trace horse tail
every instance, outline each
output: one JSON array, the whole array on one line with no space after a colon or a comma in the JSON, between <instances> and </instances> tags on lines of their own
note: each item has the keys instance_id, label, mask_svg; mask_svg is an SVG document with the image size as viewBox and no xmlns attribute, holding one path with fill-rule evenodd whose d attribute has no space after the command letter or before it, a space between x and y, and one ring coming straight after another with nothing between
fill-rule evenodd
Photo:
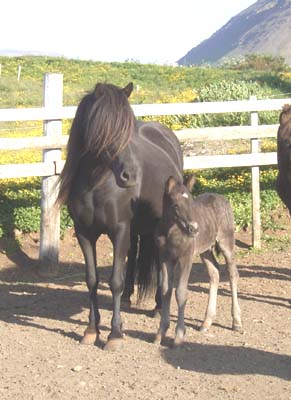
<instances>
[{"instance_id":1,"label":"horse tail","mask_svg":"<svg viewBox=\"0 0 291 400\"><path fill-rule=\"evenodd\" d=\"M219 246L219 242L217 241L216 241L214 246L212 247L211 251L214 259L215 265L216 268L219 269L219 265L217 261L217 256L218 258L221 253L221 251Z\"/></svg>"},{"instance_id":2,"label":"horse tail","mask_svg":"<svg viewBox=\"0 0 291 400\"><path fill-rule=\"evenodd\" d=\"M137 284L138 288L137 299L138 303L140 302L147 296L154 293L157 285L157 273L159 264L158 259L158 250L154 238L154 234L140 235L139 247L139 251L137 261Z\"/></svg>"},{"instance_id":3,"label":"horse tail","mask_svg":"<svg viewBox=\"0 0 291 400\"><path fill-rule=\"evenodd\" d=\"M216 256L219 256L221 253L220 246L219 248L219 244L216 240L215 245L214 247Z\"/></svg>"}]
</instances>

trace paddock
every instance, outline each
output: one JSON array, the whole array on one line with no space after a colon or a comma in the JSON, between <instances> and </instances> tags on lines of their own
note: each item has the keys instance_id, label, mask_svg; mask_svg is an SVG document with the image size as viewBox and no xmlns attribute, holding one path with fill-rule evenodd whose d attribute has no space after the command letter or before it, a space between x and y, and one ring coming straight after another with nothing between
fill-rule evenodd
<instances>
[{"instance_id":1,"label":"paddock","mask_svg":"<svg viewBox=\"0 0 291 400\"><path fill-rule=\"evenodd\" d=\"M134 304L131 310L122 310L125 336L123 347L115 353L102 350L110 328L111 293L108 286L112 253L110 244L104 235L98 243L97 248L100 264L100 282L101 342L99 346L80 346L79 341L87 324L88 312L87 288L84 279L84 269L80 251L72 232L68 231L60 249L60 273L57 279L43 280L36 273L38 262L38 235L28 235L22 239L23 248L10 252L2 239L0 253L0 309L1 361L0 390L1 398L6 400L22 398L35 399L58 399L67 400L85 398L125 399L210 399L290 399L291 377L290 316L291 271L290 267L291 251L290 245L280 248L279 236L273 246L258 252L247 249L251 242L250 232L237 234L236 252L240 276L239 287L239 299L242 312L244 331L240 333L231 331L230 300L230 291L228 279L223 273L219 288L217 317L208 333L202 334L197 330L203 319L208 297L208 277L199 259L195 259L189 283L188 301L185 312L186 332L185 342L180 349L171 349L177 313L174 298L171 309L171 328L163 346L153 344L159 321L148 316L155 302L150 298L138 307ZM289 222L286 218L287 234L291 234Z\"/></svg>"}]
</instances>

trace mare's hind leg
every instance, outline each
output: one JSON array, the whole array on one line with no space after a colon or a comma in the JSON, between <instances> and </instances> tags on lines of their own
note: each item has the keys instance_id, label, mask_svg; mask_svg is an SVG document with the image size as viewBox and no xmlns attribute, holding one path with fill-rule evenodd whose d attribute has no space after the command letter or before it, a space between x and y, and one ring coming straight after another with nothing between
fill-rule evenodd
<instances>
[{"instance_id":1,"label":"mare's hind leg","mask_svg":"<svg viewBox=\"0 0 291 400\"><path fill-rule=\"evenodd\" d=\"M122 304L128 307L132 306L131 305L131 302L130 297L133 295L134 291L134 285L136 269L137 255L137 251L138 237L136 236L132 236L131 239L131 244L130 249L128 253L127 260L127 265L126 272L125 285L124 290L122 296Z\"/></svg>"},{"instance_id":2,"label":"mare's hind leg","mask_svg":"<svg viewBox=\"0 0 291 400\"><path fill-rule=\"evenodd\" d=\"M174 344L175 346L179 345L183 343L185 334L185 330L184 313L187 299L188 287L189 276L191 271L192 263L192 251L190 257L186 256L182 258L179 262L177 267L178 271L178 279L176 291L175 296L176 294L176 299L178 307L178 318L177 325L175 331L175 337Z\"/></svg>"},{"instance_id":3,"label":"mare's hind leg","mask_svg":"<svg viewBox=\"0 0 291 400\"><path fill-rule=\"evenodd\" d=\"M97 296L97 289L99 281L96 263L96 244L97 238L91 239L88 238L76 229L76 235L84 256L86 269L86 281L89 292L89 301L90 305L89 318L89 324L87 328L81 341L82 344L94 344L99 337L99 329L100 315L98 307Z\"/></svg>"},{"instance_id":4,"label":"mare's hind leg","mask_svg":"<svg viewBox=\"0 0 291 400\"><path fill-rule=\"evenodd\" d=\"M200 331L205 332L209 329L216 315L217 295L218 286L219 280L219 273L216 260L212 253L212 251L208 250L200 255L202 260L205 265L207 269L210 280L208 303L204 320L200 328Z\"/></svg>"},{"instance_id":5,"label":"mare's hind leg","mask_svg":"<svg viewBox=\"0 0 291 400\"><path fill-rule=\"evenodd\" d=\"M174 268L174 264L164 259L161 263L161 290L162 304L160 324L157 334L156 333L155 343L161 343L161 342L165 336L168 329L170 325L170 306L173 287Z\"/></svg>"},{"instance_id":6,"label":"mare's hind leg","mask_svg":"<svg viewBox=\"0 0 291 400\"><path fill-rule=\"evenodd\" d=\"M157 268L157 287L155 295L155 307L152 314L153 318L160 316L162 311L162 287L161 289L162 281L162 272L160 269L160 263L158 263Z\"/></svg>"},{"instance_id":7,"label":"mare's hind leg","mask_svg":"<svg viewBox=\"0 0 291 400\"><path fill-rule=\"evenodd\" d=\"M218 244L221 251L225 259L229 275L231 289L232 299L232 318L233 320L232 325L232 329L237 331L241 330L242 326L241 317L241 312L240 307L238 302L237 287L239 278L239 274L237 268L234 258L234 240L230 240L224 239L226 240L220 240Z\"/></svg>"}]
</instances>

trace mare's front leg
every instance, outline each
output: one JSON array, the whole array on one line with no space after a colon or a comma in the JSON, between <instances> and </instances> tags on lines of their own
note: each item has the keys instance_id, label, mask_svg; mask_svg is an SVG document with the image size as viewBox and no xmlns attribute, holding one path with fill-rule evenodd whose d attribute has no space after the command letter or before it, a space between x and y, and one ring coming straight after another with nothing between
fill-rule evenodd
<instances>
[{"instance_id":1,"label":"mare's front leg","mask_svg":"<svg viewBox=\"0 0 291 400\"><path fill-rule=\"evenodd\" d=\"M111 331L108 337L108 341L105 347L106 350L115 350L123 337L122 328L122 323L120 311L122 293L124 288L125 277L126 259L130 246L130 228L128 223L119 223L113 235L109 235L113 244L113 250L114 254L113 267L110 283L110 287L113 299L113 314L111 322Z\"/></svg>"},{"instance_id":2,"label":"mare's front leg","mask_svg":"<svg viewBox=\"0 0 291 400\"><path fill-rule=\"evenodd\" d=\"M210 284L208 302L207 308L204 320L200 328L200 332L207 332L210 327L216 315L217 295L218 286L219 282L219 272L217 266L217 262L210 250L208 250L200 255L202 260L205 265L207 269L210 280Z\"/></svg>"},{"instance_id":3,"label":"mare's front leg","mask_svg":"<svg viewBox=\"0 0 291 400\"><path fill-rule=\"evenodd\" d=\"M98 237L93 239L88 237L82 233L76 228L76 232L77 238L84 256L85 261L86 273L86 281L89 292L89 301L90 305L89 318L89 324L87 328L81 341L82 344L94 344L97 339L99 339L99 332L100 315L98 306L97 295L97 290L99 279L97 270L96 255L96 242Z\"/></svg>"},{"instance_id":4,"label":"mare's front leg","mask_svg":"<svg viewBox=\"0 0 291 400\"><path fill-rule=\"evenodd\" d=\"M177 346L182 344L184 340L185 332L185 326L184 315L187 298L189 276L191 271L192 263L192 250L190 255L186 255L179 260L178 267L178 278L176 292L175 294L178 307L178 319L176 328L175 332L175 336L174 345Z\"/></svg>"}]
</instances>

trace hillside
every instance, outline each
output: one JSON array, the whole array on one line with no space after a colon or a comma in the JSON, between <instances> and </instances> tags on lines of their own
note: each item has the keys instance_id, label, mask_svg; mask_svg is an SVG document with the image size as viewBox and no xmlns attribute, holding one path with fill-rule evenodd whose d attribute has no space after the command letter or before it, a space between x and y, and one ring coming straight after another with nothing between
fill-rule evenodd
<instances>
[{"instance_id":1,"label":"hillside","mask_svg":"<svg viewBox=\"0 0 291 400\"><path fill-rule=\"evenodd\" d=\"M229 22L216 32L208 39L202 42L190 51L177 62L181 65L189 65L205 63L217 63L221 61L225 58L237 57L250 53L258 53L284 57L288 63L291 63L291 43L290 39L291 31L291 0L258 0L257 2L229 20Z\"/></svg>"},{"instance_id":2,"label":"hillside","mask_svg":"<svg viewBox=\"0 0 291 400\"><path fill-rule=\"evenodd\" d=\"M123 86L132 81L135 85L135 89L131 96L131 101L135 103L176 102L188 102L196 99L199 89L208 85L214 81L244 79L255 79L254 73L250 71L232 71L221 68L215 68L191 67L179 68L171 66L148 65L133 62L119 63L109 63L68 59L57 57L25 56L19 57L0 57L0 62L2 69L0 83L0 108L29 107L37 107L42 105L43 77L45 73L62 73L64 77L64 105L77 104L81 97L95 86L96 82L105 82ZM20 82L17 81L17 73L19 64L22 68Z\"/></svg>"}]
</instances>

